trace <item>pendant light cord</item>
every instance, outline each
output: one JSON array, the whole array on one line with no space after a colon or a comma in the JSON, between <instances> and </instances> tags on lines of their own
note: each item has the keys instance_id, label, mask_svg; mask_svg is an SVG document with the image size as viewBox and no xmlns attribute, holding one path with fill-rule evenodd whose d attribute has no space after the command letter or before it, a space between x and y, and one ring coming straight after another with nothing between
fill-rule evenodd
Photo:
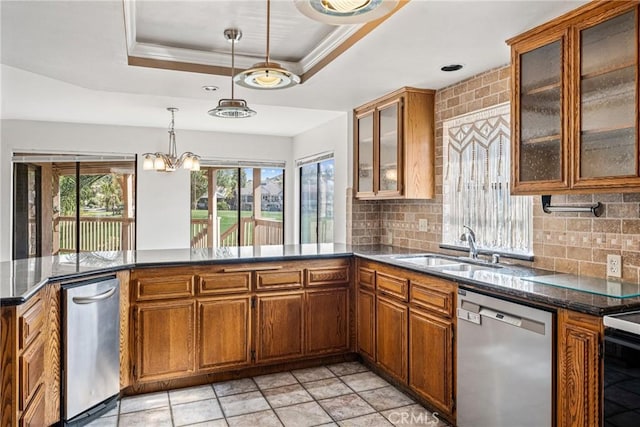
<instances>
[{"instance_id":1,"label":"pendant light cord","mask_svg":"<svg viewBox=\"0 0 640 427\"><path fill-rule=\"evenodd\" d=\"M266 47L266 63L269 63L270 55L270 0L267 0L267 35L266 42L267 40Z\"/></svg>"},{"instance_id":2,"label":"pendant light cord","mask_svg":"<svg viewBox=\"0 0 640 427\"><path fill-rule=\"evenodd\" d=\"M231 80L231 99L234 99L234 80L233 80L235 73L235 45L236 35L235 33L232 39L232 59Z\"/></svg>"}]
</instances>

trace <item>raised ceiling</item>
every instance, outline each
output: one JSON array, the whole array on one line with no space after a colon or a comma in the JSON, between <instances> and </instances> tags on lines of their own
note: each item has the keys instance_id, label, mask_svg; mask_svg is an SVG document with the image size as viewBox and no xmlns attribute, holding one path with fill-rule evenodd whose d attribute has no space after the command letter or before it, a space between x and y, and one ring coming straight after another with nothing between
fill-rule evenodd
<instances>
[{"instance_id":1,"label":"raised ceiling","mask_svg":"<svg viewBox=\"0 0 640 427\"><path fill-rule=\"evenodd\" d=\"M411 86L438 89L509 62L509 50L505 40L581 5L585 1L437 1L413 0L359 40L301 85L280 91L258 91L237 87L236 96L246 99L258 115L249 119L226 120L209 117L205 112L230 94L230 78L226 76L128 65L132 43L154 47L171 57L177 49L210 57L217 55L230 65L229 48L222 36L223 28L236 27L243 31L244 37L238 45L240 65L260 61L265 48L266 0L196 1L171 0L134 2L118 0L85 1L65 0L41 1L1 0L2 118L65 121L166 127L165 106L177 106L182 110L176 128L286 135L294 135L344 114L356 106L403 86ZM295 67L302 66L312 47L332 36L334 29L310 20L298 12L291 0L273 0L272 5L272 57ZM439 67L450 63L463 63L464 69L454 73L443 73ZM212 94L200 90L203 85L217 85L220 89ZM356 27L337 27L341 32L358 31ZM127 34L127 25L135 25L135 34Z\"/></svg>"}]
</instances>

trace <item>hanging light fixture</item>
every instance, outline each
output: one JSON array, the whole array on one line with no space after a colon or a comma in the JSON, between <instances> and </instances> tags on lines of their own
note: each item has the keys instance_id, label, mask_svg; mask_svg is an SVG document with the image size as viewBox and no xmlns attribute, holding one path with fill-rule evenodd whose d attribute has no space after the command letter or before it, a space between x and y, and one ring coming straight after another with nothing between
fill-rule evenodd
<instances>
[{"instance_id":1,"label":"hanging light fixture","mask_svg":"<svg viewBox=\"0 0 640 427\"><path fill-rule=\"evenodd\" d=\"M235 82L244 87L256 89L281 89L294 86L300 82L300 77L284 68L278 63L270 61L270 0L267 0L267 18L266 57L265 62L256 63L250 68L240 73L233 78Z\"/></svg>"},{"instance_id":2,"label":"hanging light fixture","mask_svg":"<svg viewBox=\"0 0 640 427\"><path fill-rule=\"evenodd\" d=\"M294 0L295 5L301 13L314 20L327 24L333 25L358 24L368 22L382 17L392 12L398 3L398 0Z\"/></svg>"},{"instance_id":3,"label":"hanging light fixture","mask_svg":"<svg viewBox=\"0 0 640 427\"><path fill-rule=\"evenodd\" d=\"M168 131L169 135L169 153L165 154L160 152L143 154L143 170L152 170L168 172L174 171L180 167L194 171L200 170L200 157L191 152L182 153L178 158L177 154L176 141L174 126L174 119L175 113L179 109L174 107L170 107L166 109L171 112L171 120Z\"/></svg>"},{"instance_id":4,"label":"hanging light fixture","mask_svg":"<svg viewBox=\"0 0 640 427\"><path fill-rule=\"evenodd\" d=\"M249 108L246 101L242 99L234 99L234 79L233 77L235 73L235 42L239 41L242 36L242 32L237 29L225 29L224 34L225 38L232 43L231 91L231 99L220 99L217 107L208 111L208 114L216 117L229 118L241 118L250 117L256 115L256 111Z\"/></svg>"}]
</instances>

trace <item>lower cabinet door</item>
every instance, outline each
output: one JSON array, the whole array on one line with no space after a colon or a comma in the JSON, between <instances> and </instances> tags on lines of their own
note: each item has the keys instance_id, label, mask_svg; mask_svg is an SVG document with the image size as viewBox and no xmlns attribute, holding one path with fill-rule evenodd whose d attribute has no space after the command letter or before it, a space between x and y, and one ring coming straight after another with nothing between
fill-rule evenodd
<instances>
[{"instance_id":1,"label":"lower cabinet door","mask_svg":"<svg viewBox=\"0 0 640 427\"><path fill-rule=\"evenodd\" d=\"M446 414L452 416L454 400L453 392L453 340L452 336L453 326L452 322L431 316L421 311L411 309L409 316L409 387Z\"/></svg>"},{"instance_id":2,"label":"lower cabinet door","mask_svg":"<svg viewBox=\"0 0 640 427\"><path fill-rule=\"evenodd\" d=\"M335 288L307 292L306 311L306 354L316 354L347 351L349 344L348 296L348 288Z\"/></svg>"},{"instance_id":3,"label":"lower cabinet door","mask_svg":"<svg viewBox=\"0 0 640 427\"><path fill-rule=\"evenodd\" d=\"M206 370L220 368L238 367L250 364L250 349L251 307L249 296L237 296L233 297L222 297L198 301L198 332L199 352L198 365L200 370Z\"/></svg>"},{"instance_id":4,"label":"lower cabinet door","mask_svg":"<svg viewBox=\"0 0 640 427\"><path fill-rule=\"evenodd\" d=\"M375 311L376 307L375 300L375 293L362 289L358 289L357 300L357 349L359 353L372 361L375 361L375 344L376 340L375 329Z\"/></svg>"},{"instance_id":5,"label":"lower cabinet door","mask_svg":"<svg viewBox=\"0 0 640 427\"><path fill-rule=\"evenodd\" d=\"M136 308L136 315L135 319L137 366L135 373L136 380L141 381L177 378L194 372L195 366L195 300L138 304Z\"/></svg>"},{"instance_id":6,"label":"lower cabinet door","mask_svg":"<svg viewBox=\"0 0 640 427\"><path fill-rule=\"evenodd\" d=\"M44 388L42 385L36 394L30 402L22 416L19 423L20 427L40 427L46 425L45 418L45 407Z\"/></svg>"},{"instance_id":7,"label":"lower cabinet door","mask_svg":"<svg viewBox=\"0 0 640 427\"><path fill-rule=\"evenodd\" d=\"M303 291L276 294L265 294L257 296L257 313L256 362L262 362L275 361L301 357L303 353L303 344L304 318L303 314L304 298Z\"/></svg>"},{"instance_id":8,"label":"lower cabinet door","mask_svg":"<svg viewBox=\"0 0 640 427\"><path fill-rule=\"evenodd\" d=\"M378 364L388 373L396 377L400 380L406 383L407 379L407 367L408 361L407 350L408 306L379 295L376 302L377 311L376 322L377 337L376 350L376 359Z\"/></svg>"}]
</instances>

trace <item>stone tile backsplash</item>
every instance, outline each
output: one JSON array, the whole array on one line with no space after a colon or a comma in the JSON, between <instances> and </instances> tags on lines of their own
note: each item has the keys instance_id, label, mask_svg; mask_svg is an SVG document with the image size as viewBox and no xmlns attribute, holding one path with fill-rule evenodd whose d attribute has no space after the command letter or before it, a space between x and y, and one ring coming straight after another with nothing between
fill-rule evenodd
<instances>
[{"instance_id":1,"label":"stone tile backsplash","mask_svg":"<svg viewBox=\"0 0 640 427\"><path fill-rule=\"evenodd\" d=\"M556 213L547 215L542 211L540 197L535 197L533 206L534 262L525 264L554 271L601 277L606 277L606 254L620 254L623 260L623 280L640 284L640 193L627 194L557 195L552 196L553 204L579 204L600 202L604 204L604 214L597 218L590 214ZM509 101L510 67L506 66L488 71L438 91L436 95L435 117L436 123L436 197L430 201L416 200L359 201L352 198L352 188L347 192L348 210L351 219L347 232L352 244L391 244L421 251L432 251L439 250L442 228L442 122L456 116ZM427 232L418 230L419 219L426 219L428 223Z\"/></svg>"}]
</instances>

